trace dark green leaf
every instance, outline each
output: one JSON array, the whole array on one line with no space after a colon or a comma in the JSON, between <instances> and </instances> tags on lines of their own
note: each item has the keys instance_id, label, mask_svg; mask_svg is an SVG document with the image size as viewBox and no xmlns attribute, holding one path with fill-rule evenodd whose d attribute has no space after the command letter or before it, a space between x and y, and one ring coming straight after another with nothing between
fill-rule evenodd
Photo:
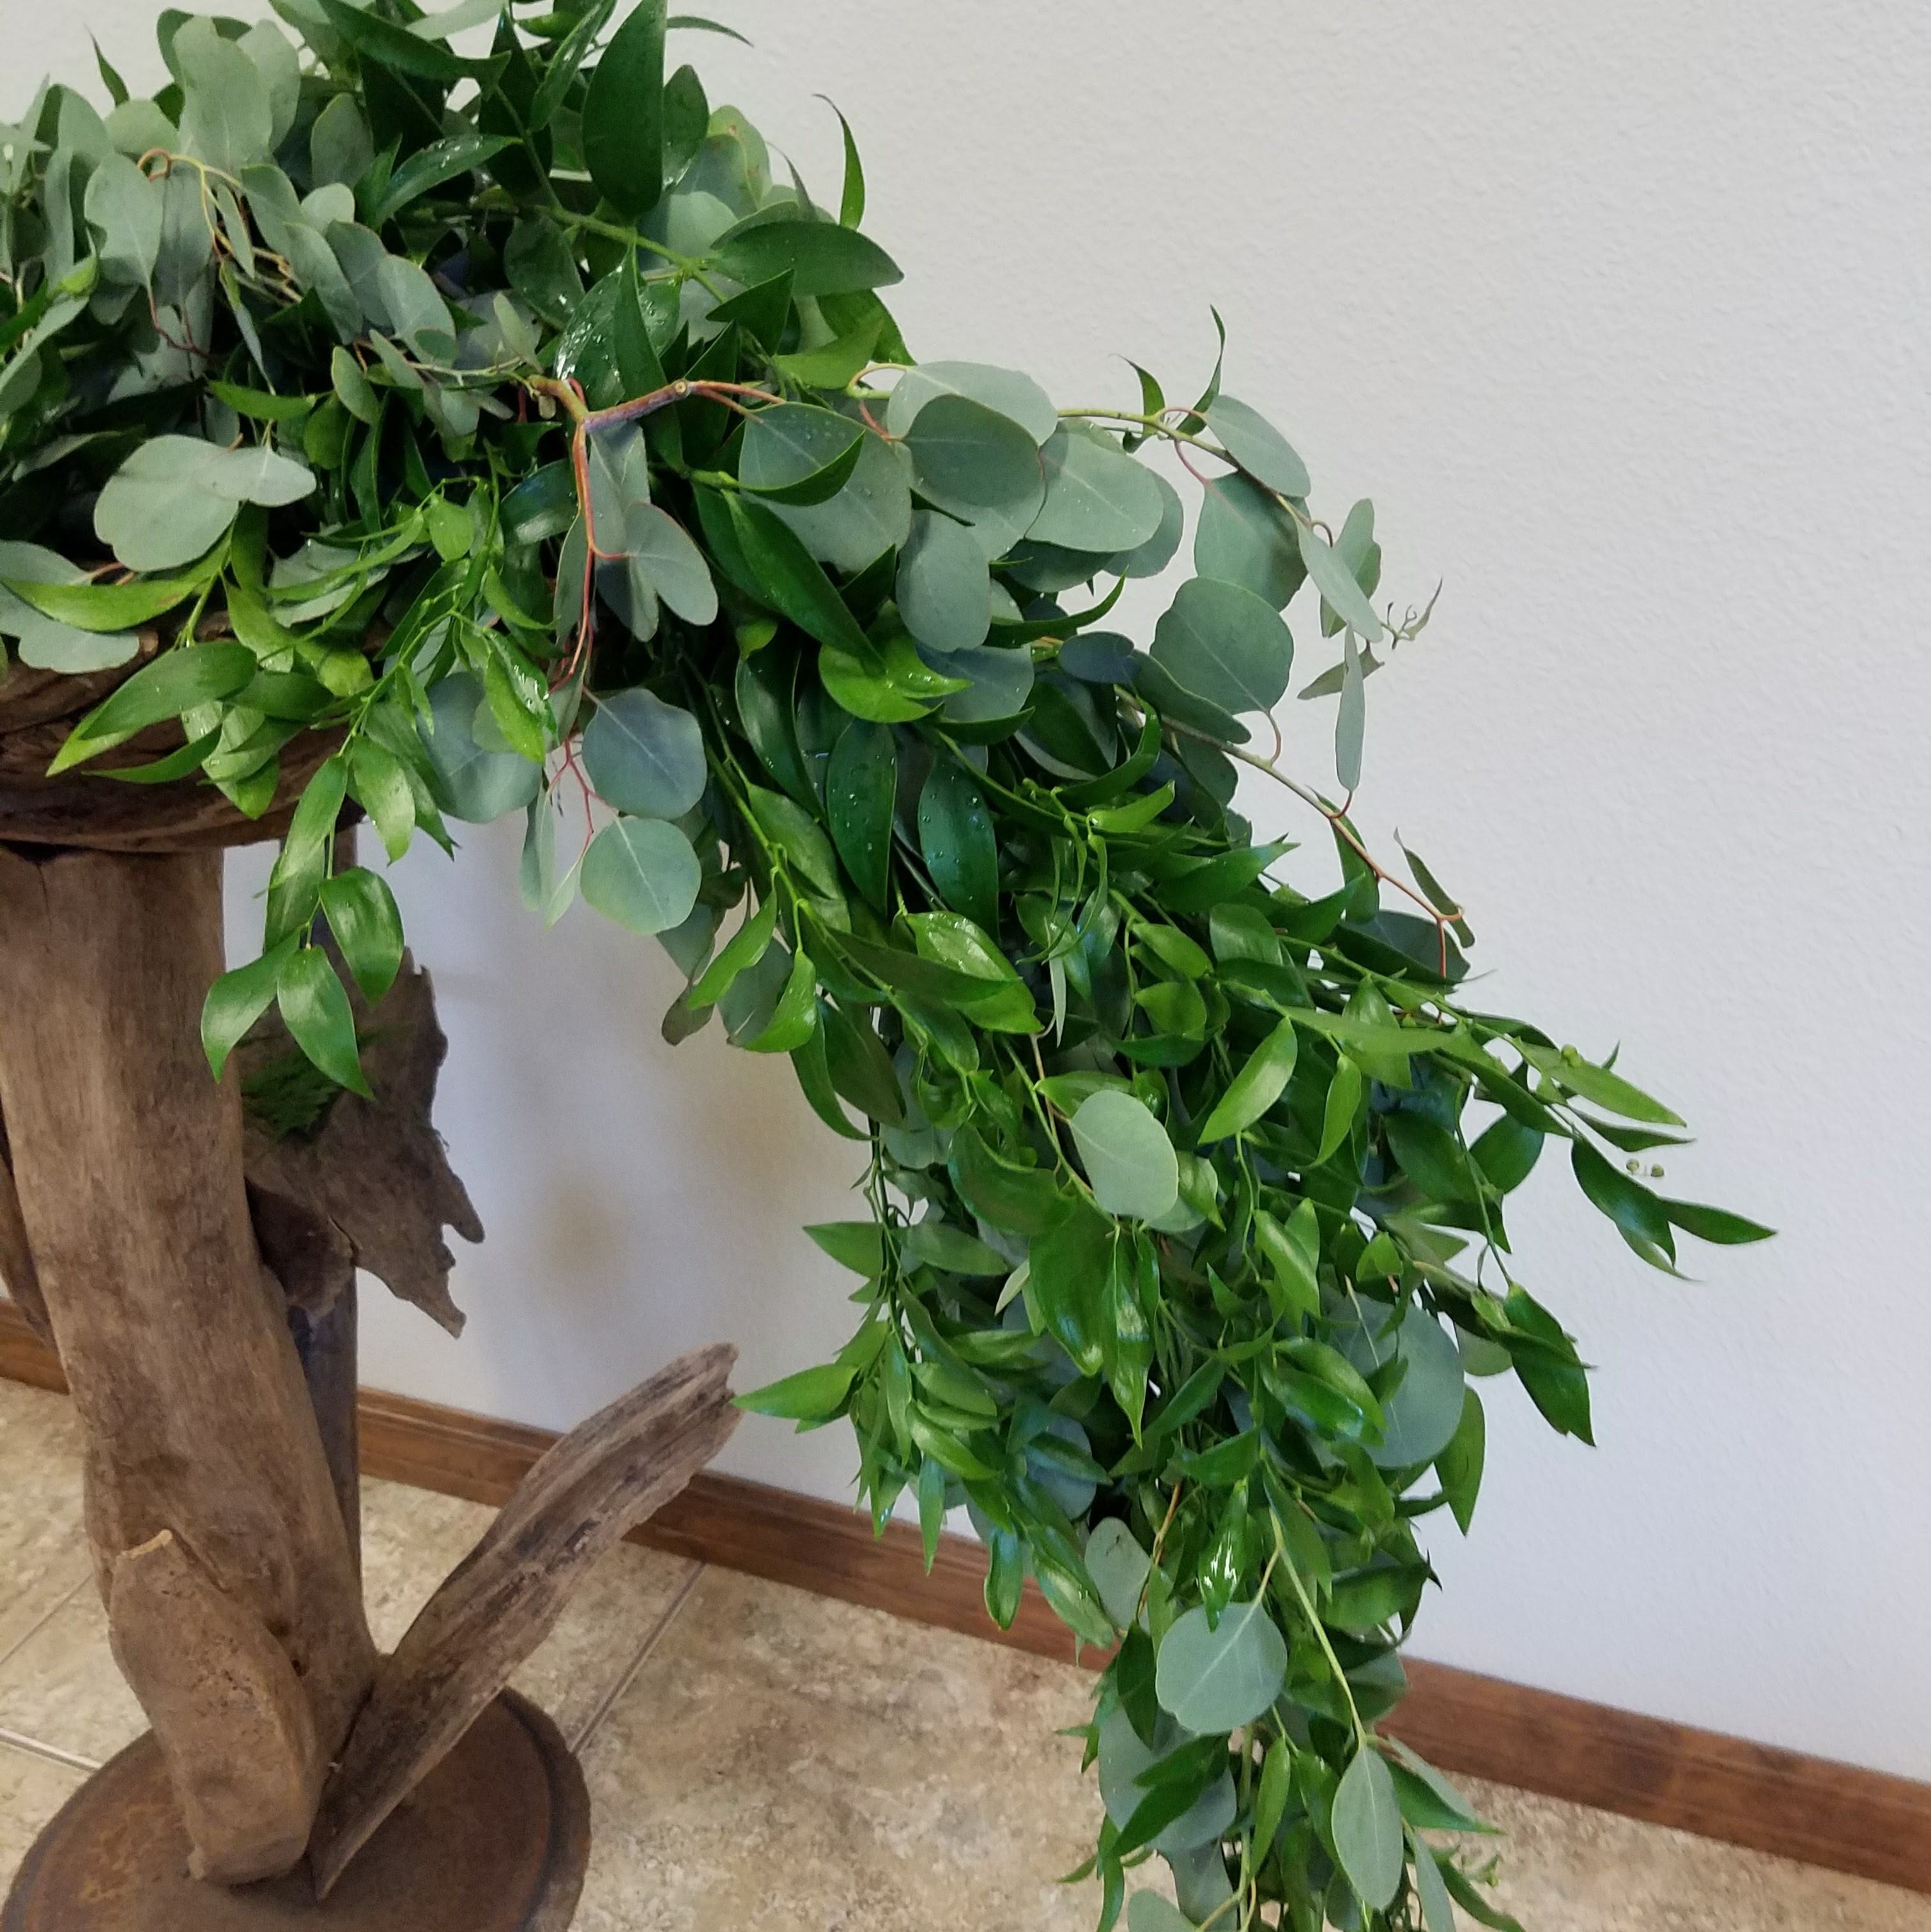
<instances>
[{"instance_id":1,"label":"dark green leaf","mask_svg":"<svg viewBox=\"0 0 1931 1932\"><path fill-rule=\"evenodd\" d=\"M344 959L362 993L372 1004L379 1000L393 982L401 962L404 941L401 919L389 886L379 875L357 866L324 880L319 889L319 902Z\"/></svg>"},{"instance_id":2,"label":"dark green leaf","mask_svg":"<svg viewBox=\"0 0 1931 1932\"><path fill-rule=\"evenodd\" d=\"M789 269L796 295L814 298L862 292L893 284L902 279L902 273L878 246L852 229L827 222L801 219L755 218L723 237L716 254L722 272L747 286L763 282Z\"/></svg>"},{"instance_id":3,"label":"dark green leaf","mask_svg":"<svg viewBox=\"0 0 1931 1932\"><path fill-rule=\"evenodd\" d=\"M1451 1510L1464 1534L1468 1533L1478 1496L1486 1456L1486 1415L1477 1393L1472 1387L1465 1388L1462 1416L1453 1438L1436 1459L1435 1468Z\"/></svg>"},{"instance_id":4,"label":"dark green leaf","mask_svg":"<svg viewBox=\"0 0 1931 1932\"><path fill-rule=\"evenodd\" d=\"M317 946L305 946L293 950L286 956L277 976L276 993L280 1012L291 1036L310 1060L338 1084L366 1097L373 1097L361 1070L354 1021L348 998L327 954Z\"/></svg>"},{"instance_id":5,"label":"dark green leaf","mask_svg":"<svg viewBox=\"0 0 1931 1932\"><path fill-rule=\"evenodd\" d=\"M391 175L380 196L367 211L368 226L378 230L430 190L460 176L477 170L511 143L505 137L483 134L466 134L442 140L415 153Z\"/></svg>"},{"instance_id":6,"label":"dark green leaf","mask_svg":"<svg viewBox=\"0 0 1931 1932\"><path fill-rule=\"evenodd\" d=\"M634 220L656 206L664 190L664 0L639 0L601 55L589 85L582 115L581 147L585 164L604 196L625 217Z\"/></svg>"},{"instance_id":7,"label":"dark green leaf","mask_svg":"<svg viewBox=\"0 0 1931 1932\"><path fill-rule=\"evenodd\" d=\"M219 1079L229 1053L275 998L277 980L282 968L296 949L299 937L293 934L253 962L223 974L211 988L205 1001L201 1021L201 1040L213 1075Z\"/></svg>"},{"instance_id":8,"label":"dark green leaf","mask_svg":"<svg viewBox=\"0 0 1931 1932\"><path fill-rule=\"evenodd\" d=\"M814 638L863 661L873 656L871 645L820 566L791 530L766 506L734 494L727 498L732 526L766 602Z\"/></svg>"},{"instance_id":9,"label":"dark green leaf","mask_svg":"<svg viewBox=\"0 0 1931 1932\"><path fill-rule=\"evenodd\" d=\"M889 727L855 721L845 729L832 749L826 770L826 805L832 839L847 870L870 902L881 911L887 910L898 766L895 742Z\"/></svg>"},{"instance_id":10,"label":"dark green leaf","mask_svg":"<svg viewBox=\"0 0 1931 1932\"><path fill-rule=\"evenodd\" d=\"M1703 1240L1723 1245L1744 1244L1772 1238L1776 1231L1729 1211L1699 1204L1665 1199L1661 1203L1670 1221L1678 1227Z\"/></svg>"},{"instance_id":11,"label":"dark green leaf","mask_svg":"<svg viewBox=\"0 0 1931 1932\"><path fill-rule=\"evenodd\" d=\"M997 932L999 911L997 842L993 821L981 790L966 768L951 758L937 758L919 796L917 815L920 846L932 883L945 903L989 932Z\"/></svg>"}]
</instances>

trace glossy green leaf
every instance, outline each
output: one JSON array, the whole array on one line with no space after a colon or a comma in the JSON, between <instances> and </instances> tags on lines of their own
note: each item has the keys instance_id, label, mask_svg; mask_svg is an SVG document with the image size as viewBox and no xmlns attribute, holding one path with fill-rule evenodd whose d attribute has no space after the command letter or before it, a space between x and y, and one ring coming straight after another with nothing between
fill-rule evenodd
<instances>
[{"instance_id":1,"label":"glossy green leaf","mask_svg":"<svg viewBox=\"0 0 1931 1932\"><path fill-rule=\"evenodd\" d=\"M367 212L368 226L377 230L432 190L483 167L511 143L505 136L483 134L464 134L436 142L415 152L396 170Z\"/></svg>"},{"instance_id":2,"label":"glossy green leaf","mask_svg":"<svg viewBox=\"0 0 1931 1932\"><path fill-rule=\"evenodd\" d=\"M797 296L816 298L865 291L892 284L902 279L901 272L881 248L855 230L828 222L780 218L760 220L741 226L723 238L716 256L721 272L746 286L763 282L789 270Z\"/></svg>"},{"instance_id":3,"label":"glossy green leaf","mask_svg":"<svg viewBox=\"0 0 1931 1932\"><path fill-rule=\"evenodd\" d=\"M281 965L276 981L276 1001L289 1035L310 1060L339 1085L366 1097L373 1097L361 1068L354 1018L347 995L327 954L317 946L300 946L289 952Z\"/></svg>"},{"instance_id":4,"label":"glossy green leaf","mask_svg":"<svg viewBox=\"0 0 1931 1932\"><path fill-rule=\"evenodd\" d=\"M897 748L889 728L856 721L843 732L831 752L826 776L826 805L832 839L844 866L867 899L881 912L887 910L898 772Z\"/></svg>"},{"instance_id":5,"label":"glossy green leaf","mask_svg":"<svg viewBox=\"0 0 1931 1932\"><path fill-rule=\"evenodd\" d=\"M401 917L388 885L379 875L357 866L324 880L319 889L319 902L345 961L364 995L372 1003L379 1000L393 982L400 965L404 945Z\"/></svg>"},{"instance_id":6,"label":"glossy green leaf","mask_svg":"<svg viewBox=\"0 0 1931 1932\"><path fill-rule=\"evenodd\" d=\"M604 197L624 216L634 219L656 206L664 189L664 122L665 8L663 0L639 0L600 56L586 92L581 116L581 146L585 165Z\"/></svg>"},{"instance_id":7,"label":"glossy green leaf","mask_svg":"<svg viewBox=\"0 0 1931 1932\"><path fill-rule=\"evenodd\" d=\"M721 998L740 974L757 965L770 946L775 928L777 901L769 896L748 916L730 940L721 949L691 987L690 998L693 1006L709 1006Z\"/></svg>"},{"instance_id":8,"label":"glossy green leaf","mask_svg":"<svg viewBox=\"0 0 1931 1932\"><path fill-rule=\"evenodd\" d=\"M823 571L792 530L768 506L734 494L727 500L730 518L746 560L770 605L819 641L863 659L872 654L871 645Z\"/></svg>"},{"instance_id":9,"label":"glossy green leaf","mask_svg":"<svg viewBox=\"0 0 1931 1932\"><path fill-rule=\"evenodd\" d=\"M1292 1075L1298 1053L1298 1037L1293 1021L1283 1019L1249 1057L1201 1127L1199 1138L1202 1144L1241 1132L1261 1118L1280 1096Z\"/></svg>"},{"instance_id":10,"label":"glossy green leaf","mask_svg":"<svg viewBox=\"0 0 1931 1932\"><path fill-rule=\"evenodd\" d=\"M952 758L936 758L919 800L917 818L920 848L934 886L945 903L987 930L996 930L999 916L998 843L992 816L982 791L967 770Z\"/></svg>"},{"instance_id":11,"label":"glossy green leaf","mask_svg":"<svg viewBox=\"0 0 1931 1932\"><path fill-rule=\"evenodd\" d=\"M219 1079L230 1052L274 999L280 971L298 945L298 935L292 934L255 960L222 975L211 988L205 1000L200 1024L201 1040L213 1076Z\"/></svg>"},{"instance_id":12,"label":"glossy green leaf","mask_svg":"<svg viewBox=\"0 0 1931 1932\"><path fill-rule=\"evenodd\" d=\"M801 1371L734 1399L738 1408L806 1424L827 1420L841 1410L854 1378L854 1370L848 1366L828 1364Z\"/></svg>"}]
</instances>

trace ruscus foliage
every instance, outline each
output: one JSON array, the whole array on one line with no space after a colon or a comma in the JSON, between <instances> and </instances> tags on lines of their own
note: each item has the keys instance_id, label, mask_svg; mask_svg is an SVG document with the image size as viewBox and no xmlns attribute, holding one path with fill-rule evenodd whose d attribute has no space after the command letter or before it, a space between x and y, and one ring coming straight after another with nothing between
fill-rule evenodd
<instances>
[{"instance_id":1,"label":"ruscus foliage","mask_svg":"<svg viewBox=\"0 0 1931 1932\"><path fill-rule=\"evenodd\" d=\"M1427 618L1385 604L1372 506L1318 515L1307 468L1280 430L1220 382L1176 405L1150 372L1125 406L1062 410L1026 374L965 361L916 362L880 295L900 271L862 228L865 182L850 128L835 212L664 50L715 23L583 0L517 18L492 0L427 16L409 0L273 0L281 24L163 13L166 87L133 99L103 57L109 111L52 85L0 139L0 631L28 667L127 675L67 738L55 768L87 770L139 730L178 720L180 748L102 783L201 778L253 817L276 802L282 752L303 734L333 734L280 848L259 957L211 989L203 1030L214 1068L273 1001L319 1076L277 1076L284 1128L363 1078L343 966L376 999L397 970L402 922L380 875L336 860L343 807L359 806L391 859L451 824L523 815L523 892L546 921L574 900L664 946L688 982L663 1025L789 1058L810 1106L863 1163L869 1218L809 1231L857 1282L858 1326L839 1355L745 1399L806 1426L849 1417L876 1522L911 1493L931 1551L949 1510L965 1505L988 1546L987 1608L1009 1624L1029 1576L1080 1640L1111 1649L1088 1738L1105 1811L1094 1856L1106 1927L1450 1930L1457 1913L1504 1927L1475 1869L1421 1835L1484 1829L1446 1780L1374 1727L1403 1693L1400 1650L1432 1575L1417 1527L1444 1509L1467 1532L1483 1469L1482 1378L1513 1373L1556 1431L1590 1439L1588 1388L1573 1340L1518 1275L1507 1200L1554 1142L1585 1195L1647 1262L1673 1271L1678 1233L1735 1244L1768 1231L1648 1186L1638 1157L1681 1138L1674 1113L1550 1033L1464 1000L1467 920L1419 857L1384 866L1354 830L1366 680ZM1295 660L1286 611L1333 661L1300 694L1336 700L1336 799L1260 748ZM1243 766L1286 786L1333 837L1342 884L1309 897L1232 804ZM1109 625L1124 586L1192 559L1144 649ZM1179 1908L1126 1876L1156 1853L1171 1866ZM489 52L457 52L451 36L494 23Z\"/></svg>"}]
</instances>

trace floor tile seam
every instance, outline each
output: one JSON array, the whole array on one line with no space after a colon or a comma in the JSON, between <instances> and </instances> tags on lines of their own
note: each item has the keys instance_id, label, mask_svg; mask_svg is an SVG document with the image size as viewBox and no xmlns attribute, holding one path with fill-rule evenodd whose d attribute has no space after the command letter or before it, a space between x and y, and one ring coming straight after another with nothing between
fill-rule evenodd
<instances>
[{"instance_id":1,"label":"floor tile seam","mask_svg":"<svg viewBox=\"0 0 1931 1932\"><path fill-rule=\"evenodd\" d=\"M97 1772L101 1767L100 1762L70 1752L20 1733L0 1727L0 1747L88 1773Z\"/></svg>"},{"instance_id":2,"label":"floor tile seam","mask_svg":"<svg viewBox=\"0 0 1931 1932\"><path fill-rule=\"evenodd\" d=\"M0 1652L0 1669L4 1669L25 1646L34 1640L82 1591L91 1586L91 1578L84 1576L44 1610L40 1617L11 1644Z\"/></svg>"},{"instance_id":3,"label":"floor tile seam","mask_svg":"<svg viewBox=\"0 0 1931 1932\"><path fill-rule=\"evenodd\" d=\"M569 1743L573 1752L581 1752L613 1708L631 1686L685 1604L708 1566L700 1560L693 1560L690 1570L628 1664Z\"/></svg>"}]
</instances>

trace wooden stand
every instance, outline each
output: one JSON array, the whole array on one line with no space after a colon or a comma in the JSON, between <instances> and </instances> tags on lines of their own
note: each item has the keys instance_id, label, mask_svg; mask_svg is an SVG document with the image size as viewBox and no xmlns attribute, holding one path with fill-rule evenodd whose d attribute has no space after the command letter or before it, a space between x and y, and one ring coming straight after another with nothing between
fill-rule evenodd
<instances>
[{"instance_id":1,"label":"wooden stand","mask_svg":"<svg viewBox=\"0 0 1931 1932\"><path fill-rule=\"evenodd\" d=\"M573 1911L589 1843L580 1777L548 1720L502 1688L595 1558L688 1482L730 1433L728 1348L686 1356L557 1444L387 1660L376 1654L361 1599L354 1421L355 1269L368 1268L454 1330L442 1225L482 1234L427 1123L441 1046L426 975L406 969L369 1024L373 1103L344 1096L312 1138L283 1141L244 1126L239 1054L220 1084L210 1079L197 1033L202 995L223 968L220 847L277 831L292 796L259 826L208 807L205 787L33 790L66 702L92 702L96 690L16 669L0 692L0 1274L58 1348L85 1431L86 1525L115 1656L154 1728L83 1787L33 1849L0 1915L2 1932L208 1932L295 1923L414 1932L561 1932Z\"/></svg>"}]
</instances>

